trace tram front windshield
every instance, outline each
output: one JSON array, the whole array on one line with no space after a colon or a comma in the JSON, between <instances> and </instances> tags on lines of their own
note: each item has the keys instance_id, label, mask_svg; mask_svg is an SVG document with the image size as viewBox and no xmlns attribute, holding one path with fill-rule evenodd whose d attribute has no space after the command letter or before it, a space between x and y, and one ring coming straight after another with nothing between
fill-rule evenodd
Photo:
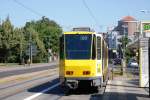
<instances>
[{"instance_id":1,"label":"tram front windshield","mask_svg":"<svg viewBox=\"0 0 150 100\"><path fill-rule=\"evenodd\" d=\"M88 34L66 34L65 37L65 47L66 59L90 59L91 57L91 45L92 35Z\"/></svg>"}]
</instances>

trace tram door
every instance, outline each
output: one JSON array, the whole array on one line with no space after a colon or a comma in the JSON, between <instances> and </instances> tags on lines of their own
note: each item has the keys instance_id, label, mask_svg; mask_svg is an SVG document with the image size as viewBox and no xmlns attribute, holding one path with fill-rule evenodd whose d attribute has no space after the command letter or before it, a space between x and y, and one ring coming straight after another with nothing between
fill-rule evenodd
<instances>
[{"instance_id":1,"label":"tram door","mask_svg":"<svg viewBox=\"0 0 150 100\"><path fill-rule=\"evenodd\" d=\"M101 37L97 36L97 51L96 49L97 53L97 75L101 75L102 73L102 63L101 60L102 62L101 58L102 60L101 54Z\"/></svg>"}]
</instances>

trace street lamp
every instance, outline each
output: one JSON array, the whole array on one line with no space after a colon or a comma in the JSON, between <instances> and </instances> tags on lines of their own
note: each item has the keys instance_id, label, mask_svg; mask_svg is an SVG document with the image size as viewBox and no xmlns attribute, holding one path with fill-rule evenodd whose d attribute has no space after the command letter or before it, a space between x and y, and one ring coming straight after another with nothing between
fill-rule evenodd
<instances>
[{"instance_id":1,"label":"street lamp","mask_svg":"<svg viewBox=\"0 0 150 100\"><path fill-rule=\"evenodd\" d=\"M122 49L123 53L122 66L122 75L123 73L125 69L124 69L126 66L125 53L125 40L126 36L125 38L126 34L126 30L125 30L128 26L124 24L122 25L123 29L123 34L122 43L123 49L122 47L123 51Z\"/></svg>"},{"instance_id":2,"label":"street lamp","mask_svg":"<svg viewBox=\"0 0 150 100\"><path fill-rule=\"evenodd\" d=\"M28 60L29 66L32 64L32 36L30 31L29 33L29 62Z\"/></svg>"},{"instance_id":3,"label":"street lamp","mask_svg":"<svg viewBox=\"0 0 150 100\"><path fill-rule=\"evenodd\" d=\"M140 12L145 13L150 13L150 11L148 10L140 10Z\"/></svg>"},{"instance_id":4,"label":"street lamp","mask_svg":"<svg viewBox=\"0 0 150 100\"><path fill-rule=\"evenodd\" d=\"M125 42L126 30L125 29L129 26L125 25L122 25L123 29L123 39L122 43L123 47L123 58L125 61Z\"/></svg>"}]
</instances>

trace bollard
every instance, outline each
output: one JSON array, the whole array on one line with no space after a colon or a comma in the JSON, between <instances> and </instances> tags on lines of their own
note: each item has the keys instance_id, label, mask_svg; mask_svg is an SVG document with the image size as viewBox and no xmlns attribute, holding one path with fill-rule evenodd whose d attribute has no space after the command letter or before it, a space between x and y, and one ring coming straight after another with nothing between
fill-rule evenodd
<instances>
[{"instance_id":1,"label":"bollard","mask_svg":"<svg viewBox=\"0 0 150 100\"><path fill-rule=\"evenodd\" d=\"M124 75L126 64L125 58L124 60L122 60L121 70L121 74Z\"/></svg>"},{"instance_id":2,"label":"bollard","mask_svg":"<svg viewBox=\"0 0 150 100\"><path fill-rule=\"evenodd\" d=\"M113 67L111 71L112 75L112 78L111 78L113 81Z\"/></svg>"}]
</instances>

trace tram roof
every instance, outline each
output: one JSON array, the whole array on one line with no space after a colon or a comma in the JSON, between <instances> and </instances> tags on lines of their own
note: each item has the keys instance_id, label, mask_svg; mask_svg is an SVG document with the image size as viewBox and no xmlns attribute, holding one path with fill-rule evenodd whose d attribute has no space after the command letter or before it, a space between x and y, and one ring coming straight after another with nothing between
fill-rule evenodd
<instances>
[{"instance_id":1,"label":"tram roof","mask_svg":"<svg viewBox=\"0 0 150 100\"><path fill-rule=\"evenodd\" d=\"M95 32L91 32L81 31L71 31L69 32L64 32L64 34L95 34Z\"/></svg>"}]
</instances>

